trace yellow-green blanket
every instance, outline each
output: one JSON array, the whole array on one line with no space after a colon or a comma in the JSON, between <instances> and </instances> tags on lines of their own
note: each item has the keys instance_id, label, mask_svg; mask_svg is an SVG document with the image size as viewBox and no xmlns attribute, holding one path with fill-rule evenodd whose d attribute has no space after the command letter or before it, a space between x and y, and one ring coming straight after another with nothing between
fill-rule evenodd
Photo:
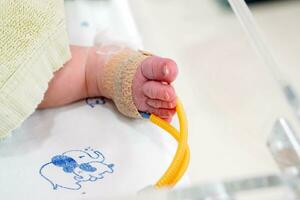
<instances>
[{"instance_id":1,"label":"yellow-green blanket","mask_svg":"<svg viewBox=\"0 0 300 200\"><path fill-rule=\"evenodd\" d=\"M48 82L53 77L53 72L57 70L70 58L69 47L65 24L63 0L0 0L0 139L8 135L11 131L19 126L29 115L33 113L37 106L41 101L48 86Z\"/></svg>"}]
</instances>

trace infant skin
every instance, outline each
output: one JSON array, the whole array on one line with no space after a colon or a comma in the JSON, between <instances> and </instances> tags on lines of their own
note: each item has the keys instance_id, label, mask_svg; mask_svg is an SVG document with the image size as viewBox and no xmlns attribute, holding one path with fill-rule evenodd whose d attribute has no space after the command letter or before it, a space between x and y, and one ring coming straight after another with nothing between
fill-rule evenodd
<instances>
[{"instance_id":1,"label":"infant skin","mask_svg":"<svg viewBox=\"0 0 300 200\"><path fill-rule=\"evenodd\" d=\"M50 81L48 89L43 100L39 106L40 109L60 106L71 103L78 100L90 97L101 97L112 98L101 89L101 85L104 74L103 73L103 60L107 59L107 55L97 53L97 47L90 47L70 46L72 58L59 70L54 75L53 79ZM176 94L174 89L171 84L175 80L178 73L177 65L173 60L156 56L151 56L142 61L135 74L132 85L133 100L136 107L139 111L152 113L170 122L175 113L176 101Z\"/></svg>"}]
</instances>

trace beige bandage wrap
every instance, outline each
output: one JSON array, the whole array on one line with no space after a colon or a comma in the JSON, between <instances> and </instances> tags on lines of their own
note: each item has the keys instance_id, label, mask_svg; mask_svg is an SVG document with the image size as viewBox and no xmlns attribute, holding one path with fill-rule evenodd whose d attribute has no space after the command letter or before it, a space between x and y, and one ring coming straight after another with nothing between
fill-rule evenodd
<instances>
[{"instance_id":1,"label":"beige bandage wrap","mask_svg":"<svg viewBox=\"0 0 300 200\"><path fill-rule=\"evenodd\" d=\"M139 112L134 103L133 98L132 85L134 77L138 68L144 59L152 55L142 51L136 51L129 48L125 48L110 57L104 66L103 70L102 89L104 94L112 99L115 103L119 111L123 114L129 117L134 118L141 118Z\"/></svg>"}]
</instances>

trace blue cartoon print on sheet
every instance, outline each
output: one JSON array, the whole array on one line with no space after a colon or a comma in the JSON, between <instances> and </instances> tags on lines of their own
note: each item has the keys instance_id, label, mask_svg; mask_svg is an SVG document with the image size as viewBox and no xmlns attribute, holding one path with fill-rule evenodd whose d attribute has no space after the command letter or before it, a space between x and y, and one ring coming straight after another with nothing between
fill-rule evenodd
<instances>
[{"instance_id":1,"label":"blue cartoon print on sheet","mask_svg":"<svg viewBox=\"0 0 300 200\"><path fill-rule=\"evenodd\" d=\"M93 108L97 105L104 105L106 103L105 98L101 97L97 97L93 98L86 98L85 100L87 105L88 105L92 108Z\"/></svg>"},{"instance_id":2,"label":"blue cartoon print on sheet","mask_svg":"<svg viewBox=\"0 0 300 200\"><path fill-rule=\"evenodd\" d=\"M79 190L84 182L93 182L99 179L103 179L107 173L113 173L114 164L108 164L104 163L105 159L104 155L100 151L94 150L89 147L83 150L72 150L65 152L60 155L56 155L51 158L51 161L43 165L40 169L40 175L47 181L51 184L54 190L61 188L72 190Z\"/></svg>"}]
</instances>

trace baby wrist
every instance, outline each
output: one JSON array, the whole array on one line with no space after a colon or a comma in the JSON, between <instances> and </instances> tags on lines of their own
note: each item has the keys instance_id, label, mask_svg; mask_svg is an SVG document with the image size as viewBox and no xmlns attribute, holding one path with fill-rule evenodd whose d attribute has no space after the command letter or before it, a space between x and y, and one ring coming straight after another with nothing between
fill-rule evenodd
<instances>
[{"instance_id":1,"label":"baby wrist","mask_svg":"<svg viewBox=\"0 0 300 200\"><path fill-rule=\"evenodd\" d=\"M126 47L112 54L107 58L102 70L101 89L102 93L106 96L112 98L118 109L121 113L129 117L134 118L141 118L139 112L134 103L133 96L132 86L133 80L137 70L140 64L148 57L152 55L143 51L136 51Z\"/></svg>"}]
</instances>

